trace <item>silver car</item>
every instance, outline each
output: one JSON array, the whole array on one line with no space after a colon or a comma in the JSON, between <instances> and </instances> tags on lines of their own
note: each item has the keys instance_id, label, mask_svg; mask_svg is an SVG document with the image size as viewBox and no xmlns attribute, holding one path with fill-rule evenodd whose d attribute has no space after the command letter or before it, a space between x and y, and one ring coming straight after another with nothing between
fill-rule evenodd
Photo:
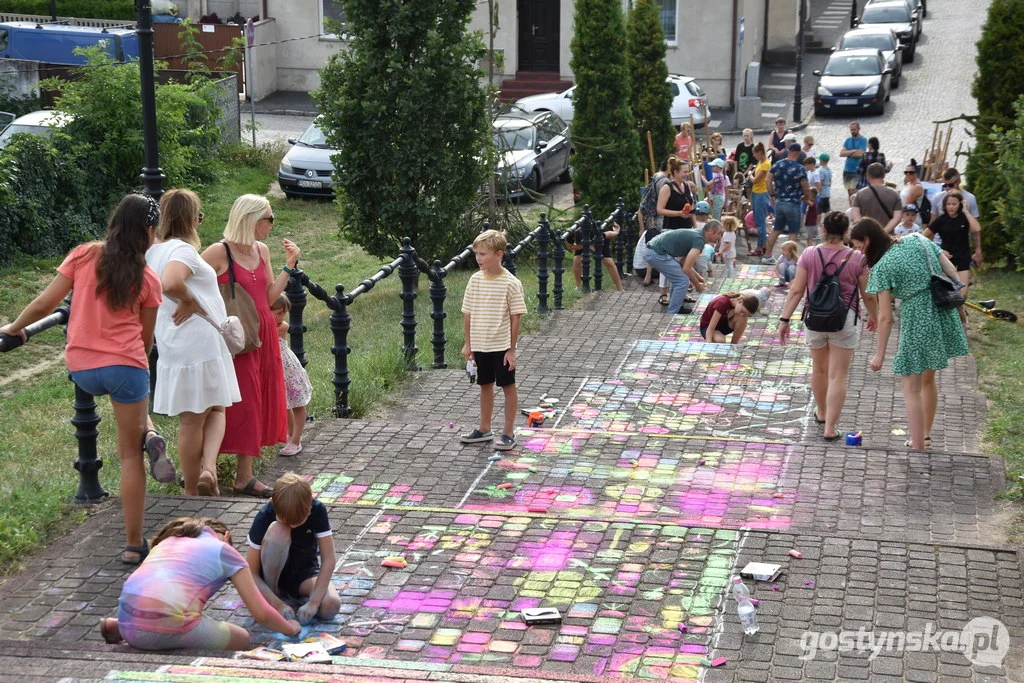
<instances>
[{"instance_id":1,"label":"silver car","mask_svg":"<svg viewBox=\"0 0 1024 683\"><path fill-rule=\"evenodd\" d=\"M570 155L572 151L567 124L555 114L546 111L530 113L516 112L497 117L492 124L494 143L499 155L496 177L499 189L504 196L511 198L528 196L530 192L537 192L556 179L560 182L570 182L572 178Z\"/></svg>"},{"instance_id":2,"label":"silver car","mask_svg":"<svg viewBox=\"0 0 1024 683\"><path fill-rule=\"evenodd\" d=\"M72 116L53 110L39 110L16 118L11 114L4 112L0 113L13 119L0 133L0 148L6 146L15 134L27 134L47 136L53 133L56 129L64 127L72 120Z\"/></svg>"},{"instance_id":3,"label":"silver car","mask_svg":"<svg viewBox=\"0 0 1024 683\"><path fill-rule=\"evenodd\" d=\"M279 186L288 198L300 197L329 198L334 197L333 180L334 165L330 157L338 151L327 146L325 135L319 126L319 116L298 139L289 138L287 142L293 146L280 163L278 175Z\"/></svg>"}]
</instances>

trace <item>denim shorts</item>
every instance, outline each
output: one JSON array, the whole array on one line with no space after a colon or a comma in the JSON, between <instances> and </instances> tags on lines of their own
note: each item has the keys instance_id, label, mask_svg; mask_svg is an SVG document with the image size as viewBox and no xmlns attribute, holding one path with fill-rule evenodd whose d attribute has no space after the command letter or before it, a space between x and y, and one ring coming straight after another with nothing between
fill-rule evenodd
<instances>
[{"instance_id":1,"label":"denim shorts","mask_svg":"<svg viewBox=\"0 0 1024 683\"><path fill-rule=\"evenodd\" d=\"M795 202L777 201L775 208L775 222L773 230L776 232L786 232L789 234L799 234L803 229L801 217L800 202Z\"/></svg>"},{"instance_id":2,"label":"denim shorts","mask_svg":"<svg viewBox=\"0 0 1024 683\"><path fill-rule=\"evenodd\" d=\"M148 370L133 366L116 365L71 372L71 380L83 390L94 396L109 395L113 401L124 404L133 404L147 399L149 395L150 383Z\"/></svg>"}]
</instances>

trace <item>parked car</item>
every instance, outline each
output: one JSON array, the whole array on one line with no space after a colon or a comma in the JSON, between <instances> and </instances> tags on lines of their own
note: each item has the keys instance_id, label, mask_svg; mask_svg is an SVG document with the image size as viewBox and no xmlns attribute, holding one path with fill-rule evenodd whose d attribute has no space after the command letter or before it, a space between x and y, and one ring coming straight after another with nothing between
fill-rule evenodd
<instances>
[{"instance_id":1,"label":"parked car","mask_svg":"<svg viewBox=\"0 0 1024 683\"><path fill-rule=\"evenodd\" d=\"M913 63L916 51L917 37L917 29L913 15L904 0L886 0L866 5L856 23L857 27L865 26L886 27L892 29L896 34L900 43L904 48L904 60L909 63Z\"/></svg>"},{"instance_id":2,"label":"parked car","mask_svg":"<svg viewBox=\"0 0 1024 683\"><path fill-rule=\"evenodd\" d=\"M684 75L670 74L667 79L673 98L671 106L672 123L677 126L683 122L692 120L697 127L705 125L705 111L711 107L704 91L695 79ZM576 85L562 92L533 95L518 100L514 105L528 112L541 111L551 111L570 124L573 119L573 96Z\"/></svg>"},{"instance_id":3,"label":"parked car","mask_svg":"<svg viewBox=\"0 0 1024 683\"><path fill-rule=\"evenodd\" d=\"M820 116L825 113L844 111L884 113L885 102L889 99L891 70L887 68L882 52L876 49L859 49L833 52L822 71L814 71L814 75L820 76L815 98L815 114Z\"/></svg>"},{"instance_id":4,"label":"parked car","mask_svg":"<svg viewBox=\"0 0 1024 683\"><path fill-rule=\"evenodd\" d=\"M71 121L71 116L55 110L39 110L13 119L0 133L0 149L6 146L15 134L28 134L48 136L52 134L55 129L61 128ZM0 112L9 116L13 115Z\"/></svg>"},{"instance_id":5,"label":"parked car","mask_svg":"<svg viewBox=\"0 0 1024 683\"><path fill-rule=\"evenodd\" d=\"M903 0L910 11L915 23L917 38L919 39L923 32L924 9L921 0ZM868 5L876 2L886 2L892 0L868 0Z\"/></svg>"},{"instance_id":6,"label":"parked car","mask_svg":"<svg viewBox=\"0 0 1024 683\"><path fill-rule=\"evenodd\" d=\"M892 70L891 83L893 89L898 88L901 80L903 61L902 48L899 44L896 34L890 29L881 27L866 26L846 32L833 51L841 51L855 49L877 49L881 51L886 60L886 67Z\"/></svg>"},{"instance_id":7,"label":"parked car","mask_svg":"<svg viewBox=\"0 0 1024 683\"><path fill-rule=\"evenodd\" d=\"M338 151L328 147L325 135L320 127L318 116L298 139L289 138L287 142L293 146L279 164L278 182L285 195L290 198L299 197L330 198L334 196L333 179L334 165L330 157Z\"/></svg>"},{"instance_id":8,"label":"parked car","mask_svg":"<svg viewBox=\"0 0 1024 683\"><path fill-rule=\"evenodd\" d=\"M567 124L553 112L539 111L531 113L514 112L497 117L492 124L494 143L499 153L499 159L496 171L499 189L504 196L511 198L528 196L530 192L537 192L556 179L560 182L570 182L572 178L571 157L571 146Z\"/></svg>"}]
</instances>

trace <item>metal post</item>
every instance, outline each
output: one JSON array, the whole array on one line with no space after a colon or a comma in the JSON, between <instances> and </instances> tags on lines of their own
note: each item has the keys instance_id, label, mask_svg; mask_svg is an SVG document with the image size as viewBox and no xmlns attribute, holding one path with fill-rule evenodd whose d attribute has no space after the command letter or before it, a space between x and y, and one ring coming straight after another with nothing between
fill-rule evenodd
<instances>
[{"instance_id":1,"label":"metal post","mask_svg":"<svg viewBox=\"0 0 1024 683\"><path fill-rule=\"evenodd\" d=\"M151 0L136 0L138 44L139 48L141 104L142 104L144 148L144 165L140 178L147 193L158 200L163 192L162 183L165 177L159 165L158 142L155 99L154 68L154 48L151 7Z\"/></svg>"},{"instance_id":2,"label":"metal post","mask_svg":"<svg viewBox=\"0 0 1024 683\"><path fill-rule=\"evenodd\" d=\"M593 233L593 237L594 271L593 275L594 279L594 291L602 291L603 275L603 256L605 237L602 228L603 226L593 219L591 226Z\"/></svg>"},{"instance_id":3,"label":"metal post","mask_svg":"<svg viewBox=\"0 0 1024 683\"><path fill-rule=\"evenodd\" d=\"M515 258L515 255L510 247L504 251L502 264L504 268L514 275L516 275L517 269Z\"/></svg>"},{"instance_id":4,"label":"metal post","mask_svg":"<svg viewBox=\"0 0 1024 683\"><path fill-rule=\"evenodd\" d=\"M447 364L445 360L446 338L444 321L447 315L444 309L444 305L446 298L447 290L444 280L445 273L439 260L435 260L432 271L434 276L431 280L429 292L433 307L431 317L434 321L432 343L434 357L433 368L438 369L446 368Z\"/></svg>"},{"instance_id":5,"label":"metal post","mask_svg":"<svg viewBox=\"0 0 1024 683\"><path fill-rule=\"evenodd\" d=\"M851 0L850 29L855 28L857 17L857 0Z\"/></svg>"},{"instance_id":6,"label":"metal post","mask_svg":"<svg viewBox=\"0 0 1024 683\"><path fill-rule=\"evenodd\" d=\"M398 273L402 286L400 297L403 302L403 308L401 324L403 331L404 341L403 350L407 368L414 371L420 369L416 364L416 357L418 350L416 346L416 322L414 301L418 295L415 290L419 272L415 262L415 252L411 245L411 238L404 237L401 252L403 259L398 268Z\"/></svg>"},{"instance_id":7,"label":"metal post","mask_svg":"<svg viewBox=\"0 0 1024 683\"><path fill-rule=\"evenodd\" d=\"M796 51L796 76L794 94L793 121L799 124L802 120L802 78L804 55L805 29L806 17L806 4L805 0L798 0L799 5L798 16L798 27Z\"/></svg>"},{"instance_id":8,"label":"metal post","mask_svg":"<svg viewBox=\"0 0 1024 683\"><path fill-rule=\"evenodd\" d=\"M547 268L549 233L550 227L547 220L546 213L541 212L539 222L540 230L537 237L538 241L538 249L537 253L538 261L538 295L537 293L538 304L535 312L543 314L549 312L547 303L548 295L547 289L548 277L548 266Z\"/></svg>"},{"instance_id":9,"label":"metal post","mask_svg":"<svg viewBox=\"0 0 1024 683\"><path fill-rule=\"evenodd\" d=\"M334 345L331 350L335 358L335 367L332 381L335 391L335 402L334 413L336 417L349 417L353 413L348 403L349 388L351 383L348 370L348 356L351 351L347 344L347 338L351 325L351 316L347 310L348 301L342 284L337 284L334 298L337 302L337 307L333 310L330 320L330 325L334 338Z\"/></svg>"},{"instance_id":10,"label":"metal post","mask_svg":"<svg viewBox=\"0 0 1024 683\"><path fill-rule=\"evenodd\" d=\"M580 252L581 258L581 291L588 294L591 290L590 281L590 260L591 262L590 248L592 241L591 237L592 231L589 205L585 205L582 218L581 227L581 244L582 248Z\"/></svg>"},{"instance_id":11,"label":"metal post","mask_svg":"<svg viewBox=\"0 0 1024 683\"><path fill-rule=\"evenodd\" d=\"M563 309L563 281L565 249L560 236L555 230L551 234L553 247L552 250L552 258L554 262L553 272L554 276L553 296L555 309L559 310Z\"/></svg>"},{"instance_id":12,"label":"metal post","mask_svg":"<svg viewBox=\"0 0 1024 683\"><path fill-rule=\"evenodd\" d=\"M621 278L625 272L624 256L627 227L626 214L624 200L621 196L618 201L614 219L619 225L620 230L619 235L615 242L615 259L616 267Z\"/></svg>"},{"instance_id":13,"label":"metal post","mask_svg":"<svg viewBox=\"0 0 1024 683\"><path fill-rule=\"evenodd\" d=\"M308 330L303 321L303 314L307 301L306 291L298 277L290 276L284 292L292 306L289 315L289 327L290 347L304 368L308 362L305 354L304 343L304 333Z\"/></svg>"},{"instance_id":14,"label":"metal post","mask_svg":"<svg viewBox=\"0 0 1024 683\"><path fill-rule=\"evenodd\" d=\"M75 401L73 406L75 413L70 422L76 427L75 436L78 442L78 455L73 467L79 472L79 483L78 488L73 501L78 504L90 504L98 502L110 494L100 484L98 475L103 463L97 452L98 425L101 419L96 412L96 404L93 396L75 384Z\"/></svg>"},{"instance_id":15,"label":"metal post","mask_svg":"<svg viewBox=\"0 0 1024 683\"><path fill-rule=\"evenodd\" d=\"M622 216L624 222L622 228L621 238L624 242L625 254L625 267L630 273L634 273L633 260L638 236L635 229L636 223L636 219L635 214L626 211Z\"/></svg>"}]
</instances>

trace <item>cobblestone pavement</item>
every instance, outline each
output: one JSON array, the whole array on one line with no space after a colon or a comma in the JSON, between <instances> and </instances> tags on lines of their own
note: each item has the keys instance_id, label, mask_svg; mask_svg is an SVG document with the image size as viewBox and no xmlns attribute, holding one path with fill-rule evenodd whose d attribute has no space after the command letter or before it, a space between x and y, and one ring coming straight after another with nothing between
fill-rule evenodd
<instances>
[{"instance_id":1,"label":"cobblestone pavement","mask_svg":"<svg viewBox=\"0 0 1024 683\"><path fill-rule=\"evenodd\" d=\"M0 588L0 679L24 681L84 680L213 681L513 681L1024 680L1024 598L1019 550L1006 541L1007 504L996 497L1004 484L1003 464L978 446L985 410L971 358L958 359L941 375L939 415L932 452L907 452L902 400L894 376L866 369L873 337L865 334L856 353L841 427L864 434L863 447L823 443L809 408L810 365L798 323L793 344L781 347L774 325L783 297L772 296L741 347L696 342L693 316L667 316L650 289L629 280L627 291L595 293L577 309L552 313L541 330L521 342L520 405L530 408L543 393L558 400L558 412L540 428L518 430L519 445L492 462L490 445L462 446L457 436L475 425L479 394L460 370L424 371L402 389L390 409L369 419L323 421L310 429L302 456L275 462L266 480L290 469L305 475L330 512L338 558L333 580L344 600L340 615L303 633L331 632L349 645L331 666L252 662L206 652L146 654L101 643L98 618L113 615L126 570L119 562L120 516L116 501L105 503L74 534L55 542ZM259 500L154 496L147 501L147 534L178 515L211 515L231 525L240 549ZM748 582L759 603L760 633L744 636L728 592L730 577L751 560L778 563L784 571L775 582ZM939 61L939 36L974 31L981 17L949 0L932 0L919 62ZM256 625L230 586L211 601L206 613L249 628L261 645L280 641ZM905 115L878 122L887 147L911 150L917 144ZM771 270L745 264L734 281L716 277L715 290L771 284ZM519 611L534 606L557 606L565 617L559 625L527 627ZM967 626L996 618L1010 636L1009 646ZM984 658L972 660L953 647L964 632ZM404 570L383 568L381 559L399 553L409 560ZM837 122L821 136L829 145L846 127ZM870 636L878 650L847 647ZM908 73L907 90L928 85ZM718 669L701 663L725 657Z\"/></svg>"}]
</instances>

